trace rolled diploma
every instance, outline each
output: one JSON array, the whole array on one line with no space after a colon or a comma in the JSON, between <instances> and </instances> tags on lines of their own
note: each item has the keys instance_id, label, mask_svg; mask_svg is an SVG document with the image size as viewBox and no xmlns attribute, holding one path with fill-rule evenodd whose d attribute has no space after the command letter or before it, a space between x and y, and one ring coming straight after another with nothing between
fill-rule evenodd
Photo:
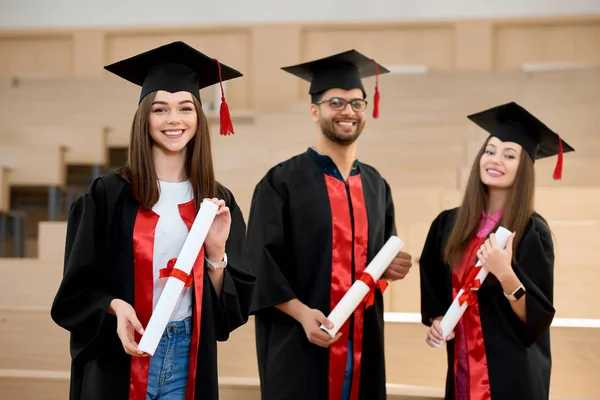
<instances>
[{"instance_id":1,"label":"rolled diploma","mask_svg":"<svg viewBox=\"0 0 600 400\"><path fill-rule=\"evenodd\" d=\"M334 324L333 329L328 329L322 324L320 328L326 332L333 338L342 326L358 306L368 293L370 289L364 282L357 280L334 308L327 318ZM375 282L379 280L381 276L398 253L403 246L403 241L396 236L391 236L378 253L369 264L364 272L370 274Z\"/></svg>"},{"instance_id":2,"label":"rolled diploma","mask_svg":"<svg viewBox=\"0 0 600 400\"><path fill-rule=\"evenodd\" d=\"M455 328L458 322L466 310L468 306L466 302L459 306L459 298L465 291L461 288L448 310L442 319L440 324L444 338L446 338ZM503 249L506 247L506 243L511 233L512 232L501 226L495 232L497 244ZM488 274L488 271L482 267L476 277L482 284ZM475 266L480 266L482 262L478 261Z\"/></svg>"},{"instance_id":3,"label":"rolled diploma","mask_svg":"<svg viewBox=\"0 0 600 400\"><path fill-rule=\"evenodd\" d=\"M169 277L161 294L147 326L138 346L139 349L151 355L153 355L158 345L162 335L169 321L180 296L184 288L185 283L174 277ZM174 266L187 274L191 273L194 264L217 212L219 206L207 200L204 200L188 234Z\"/></svg>"}]
</instances>

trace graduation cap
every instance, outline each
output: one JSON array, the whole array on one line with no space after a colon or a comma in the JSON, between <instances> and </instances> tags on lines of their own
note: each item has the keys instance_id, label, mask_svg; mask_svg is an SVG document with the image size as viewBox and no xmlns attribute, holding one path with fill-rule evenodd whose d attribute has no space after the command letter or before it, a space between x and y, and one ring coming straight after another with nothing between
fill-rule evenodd
<instances>
[{"instance_id":1,"label":"graduation cap","mask_svg":"<svg viewBox=\"0 0 600 400\"><path fill-rule=\"evenodd\" d=\"M172 93L180 91L188 91L201 102L199 93L200 89L219 83L222 92L220 111L220 135L226 135L234 133L228 107L221 82L243 76L240 72L226 65L220 63L217 59L209 57L183 42L177 41L147 51L104 67L108 71L124 79L142 87L139 102L148 94L160 90L164 90Z\"/></svg>"},{"instance_id":2,"label":"graduation cap","mask_svg":"<svg viewBox=\"0 0 600 400\"><path fill-rule=\"evenodd\" d=\"M281 69L294 75L311 83L309 91L311 95L317 94L329 89L336 88L347 90L356 89L361 89L363 93L363 98L367 98L361 79L376 76L376 82L374 98L373 118L377 118L379 113L379 108L380 94L378 88L378 75L391 72L373 60L353 49L348 51L312 61L292 66L284 67Z\"/></svg>"},{"instance_id":3,"label":"graduation cap","mask_svg":"<svg viewBox=\"0 0 600 400\"><path fill-rule=\"evenodd\" d=\"M515 102L511 102L474 114L467 117L485 130L502 141L508 141L520 144L533 161L551 156L559 155L553 176L554 180L561 179L563 163L563 153L574 151L572 147L562 140L558 134L554 132L532 114Z\"/></svg>"}]
</instances>

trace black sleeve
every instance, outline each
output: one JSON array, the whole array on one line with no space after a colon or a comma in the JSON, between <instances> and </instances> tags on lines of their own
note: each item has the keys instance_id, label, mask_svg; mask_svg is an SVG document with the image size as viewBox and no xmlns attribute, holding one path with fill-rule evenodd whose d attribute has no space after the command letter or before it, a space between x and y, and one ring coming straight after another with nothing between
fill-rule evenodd
<instances>
[{"instance_id":1,"label":"black sleeve","mask_svg":"<svg viewBox=\"0 0 600 400\"><path fill-rule=\"evenodd\" d=\"M385 225L385 239L387 240L393 235L397 235L396 225L395 220L395 212L393 200L392 195L389 184L385 181L386 197Z\"/></svg>"},{"instance_id":2,"label":"black sleeve","mask_svg":"<svg viewBox=\"0 0 600 400\"><path fill-rule=\"evenodd\" d=\"M230 332L247 322L256 278L251 274L248 260L246 242L246 225L241 211L232 194L229 192L224 196L227 200L231 215L231 224L229 236L226 242L227 265L224 271L221 296L217 296L212 284L210 284L213 301L217 336L217 340L224 341L228 339Z\"/></svg>"},{"instance_id":3,"label":"black sleeve","mask_svg":"<svg viewBox=\"0 0 600 400\"><path fill-rule=\"evenodd\" d=\"M58 325L71 332L71 354L73 359L83 357L82 353L92 352L93 345L105 320L106 312L111 302L116 297L103 290L101 282L99 259L98 254L104 246L99 241L102 237L102 221L106 221L106 194L104 185L99 178L93 183L88 192L71 205L68 217L63 278L51 307L51 316Z\"/></svg>"},{"instance_id":4,"label":"black sleeve","mask_svg":"<svg viewBox=\"0 0 600 400\"><path fill-rule=\"evenodd\" d=\"M255 313L296 298L295 294L284 273L286 266L289 262L285 244L290 239L286 237L285 220L285 203L281 196L274 188L268 174L256 187L252 198L247 236L248 240L248 250L251 267L257 278L256 288L252 306L251 313Z\"/></svg>"},{"instance_id":5,"label":"black sleeve","mask_svg":"<svg viewBox=\"0 0 600 400\"><path fill-rule=\"evenodd\" d=\"M551 233L545 224L534 217L532 226L524 236L518 246L514 270L526 290L526 313L527 323L521 325L524 344L530 345L537 341L541 334L549 328L554 317L555 311L553 304L553 288L554 248Z\"/></svg>"},{"instance_id":6,"label":"black sleeve","mask_svg":"<svg viewBox=\"0 0 600 400\"><path fill-rule=\"evenodd\" d=\"M420 259L420 283L422 323L431 327L431 321L436 318L444 315L447 310L448 303L447 294L447 267L443 259L443 254L442 250L443 242L443 228L444 213L441 213L432 223L429 230Z\"/></svg>"}]
</instances>

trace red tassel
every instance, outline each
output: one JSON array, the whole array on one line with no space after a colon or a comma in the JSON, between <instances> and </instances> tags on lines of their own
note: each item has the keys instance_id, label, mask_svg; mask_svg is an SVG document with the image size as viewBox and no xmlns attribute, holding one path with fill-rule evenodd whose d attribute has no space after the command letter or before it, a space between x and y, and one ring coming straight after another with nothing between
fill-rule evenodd
<instances>
[{"instance_id":1,"label":"red tassel","mask_svg":"<svg viewBox=\"0 0 600 400\"><path fill-rule=\"evenodd\" d=\"M563 160L563 150L562 141L560 137L558 135L559 147L558 157L555 169L553 175L553 179L555 180L559 180L562 178Z\"/></svg>"},{"instance_id":2,"label":"red tassel","mask_svg":"<svg viewBox=\"0 0 600 400\"><path fill-rule=\"evenodd\" d=\"M378 118L379 114L380 92L379 94L378 85L378 63L373 60L375 64L376 68L376 83L374 97L373 118Z\"/></svg>"},{"instance_id":3,"label":"red tassel","mask_svg":"<svg viewBox=\"0 0 600 400\"><path fill-rule=\"evenodd\" d=\"M233 127L228 106L225 100L224 95L221 99L220 114L220 134L224 136L235 133Z\"/></svg>"},{"instance_id":4,"label":"red tassel","mask_svg":"<svg viewBox=\"0 0 600 400\"><path fill-rule=\"evenodd\" d=\"M220 135L226 136L235 133L233 127L228 105L227 105L224 92L221 75L221 69L219 61L216 58L214 59L217 63L219 75L219 79L220 87L222 95L221 97L220 114Z\"/></svg>"}]
</instances>

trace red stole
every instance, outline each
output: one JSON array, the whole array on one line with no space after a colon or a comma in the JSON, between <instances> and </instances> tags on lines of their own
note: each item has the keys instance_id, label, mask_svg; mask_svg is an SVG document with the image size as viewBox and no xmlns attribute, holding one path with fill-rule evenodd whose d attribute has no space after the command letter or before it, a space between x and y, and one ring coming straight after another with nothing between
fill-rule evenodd
<instances>
[{"instance_id":1,"label":"red stole","mask_svg":"<svg viewBox=\"0 0 600 400\"><path fill-rule=\"evenodd\" d=\"M455 349L454 359L455 383L455 398L458 399L456 379L456 374L459 357L460 345L463 335L466 341L468 368L468 391L470 400L491 400L486 353L481 323L477 294L475 293L461 320L457 325L455 329L455 339L454 343ZM474 266L477 258L476 252L486 239L475 237L470 242L466 249L459 270L454 269L452 273L452 287L453 299L457 296L459 289L469 283L464 281L468 277L469 273ZM462 329L464 323L464 329Z\"/></svg>"},{"instance_id":2,"label":"red stole","mask_svg":"<svg viewBox=\"0 0 600 400\"><path fill-rule=\"evenodd\" d=\"M152 211L140 207L136 219L133 236L134 270L134 307L137 317L145 329L152 313L154 283L153 278L153 257L155 230L160 216ZM196 371L200 338L200 326L202 307L204 272L204 248L203 246L193 266L192 272L195 298L193 310L193 322L188 379L186 394L186 400L194 399L196 379ZM145 400L146 398L150 357L132 357L130 369L130 392L129 399L134 400ZM190 230L196 216L195 203L192 201L179 205L179 211L182 219ZM135 339L138 344L141 337L136 331Z\"/></svg>"},{"instance_id":3,"label":"red stole","mask_svg":"<svg viewBox=\"0 0 600 400\"><path fill-rule=\"evenodd\" d=\"M352 285L352 254L349 250L353 248L354 240L354 278L360 277L367 265L368 234L368 218L360 175L349 176L348 181L350 196L348 195L345 183L328 175L324 175L330 201L332 220L332 260L330 298L330 310L335 307ZM348 353L347 339L349 335L350 324L348 320L341 328L342 338L329 347L329 400L337 400L341 399ZM354 313L353 350L353 374L350 399L357 400L359 393L365 304L361 303ZM349 202L349 197L351 202L354 221L354 238L353 236Z\"/></svg>"}]
</instances>

